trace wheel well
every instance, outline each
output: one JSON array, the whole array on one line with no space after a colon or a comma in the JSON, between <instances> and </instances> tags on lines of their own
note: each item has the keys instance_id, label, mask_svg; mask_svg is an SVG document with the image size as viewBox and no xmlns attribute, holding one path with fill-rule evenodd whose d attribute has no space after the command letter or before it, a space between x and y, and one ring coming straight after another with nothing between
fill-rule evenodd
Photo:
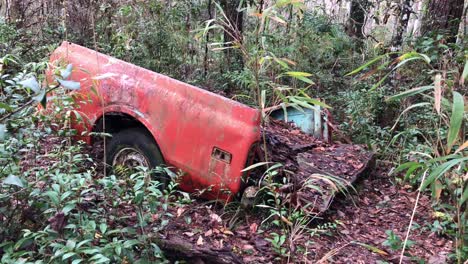
<instances>
[{"instance_id":1,"label":"wheel well","mask_svg":"<svg viewBox=\"0 0 468 264\"><path fill-rule=\"evenodd\" d=\"M92 131L97 133L106 132L104 133L114 134L126 129L135 128L139 128L143 129L150 135L152 135L150 131L138 120L132 116L124 113L116 112L109 112L102 116L96 121Z\"/></svg>"}]
</instances>

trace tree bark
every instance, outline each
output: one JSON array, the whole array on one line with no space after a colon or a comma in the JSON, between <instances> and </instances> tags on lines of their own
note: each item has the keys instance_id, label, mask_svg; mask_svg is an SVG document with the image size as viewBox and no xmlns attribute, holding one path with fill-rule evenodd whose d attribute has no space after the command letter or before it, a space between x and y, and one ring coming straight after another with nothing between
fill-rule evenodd
<instances>
[{"instance_id":1,"label":"tree bark","mask_svg":"<svg viewBox=\"0 0 468 264\"><path fill-rule=\"evenodd\" d=\"M240 3L240 0L222 0L220 2L223 9L227 18L232 26L231 28L225 28L224 35L224 43L235 42L242 42L243 22L243 13L236 11ZM241 53L235 50L229 48L225 50L225 61L230 71L244 68L243 67L243 59ZM232 43L229 43L228 46L232 46Z\"/></svg>"},{"instance_id":2,"label":"tree bark","mask_svg":"<svg viewBox=\"0 0 468 264\"><path fill-rule=\"evenodd\" d=\"M393 50L396 51L401 49L403 42L403 38L406 31L411 14L413 12L412 8L413 0L402 0L399 7L400 13L396 27L396 31L391 44Z\"/></svg>"},{"instance_id":3,"label":"tree bark","mask_svg":"<svg viewBox=\"0 0 468 264\"><path fill-rule=\"evenodd\" d=\"M189 263L201 263L199 264L208 263L231 264L239 264L243 263L242 258L233 253L231 249L213 249L208 246L197 246L192 244L188 242L183 238L174 236L172 237L167 237L164 239L155 239L155 243L163 250L166 257L173 260L185 260Z\"/></svg>"},{"instance_id":4,"label":"tree bark","mask_svg":"<svg viewBox=\"0 0 468 264\"><path fill-rule=\"evenodd\" d=\"M208 51L209 53L208 45L210 41L210 33L209 30L206 34L206 41L204 51L203 65L204 71L204 75L205 79L208 73L208 55L209 57ZM212 0L208 0L207 10L208 12L209 18L211 21L212 17Z\"/></svg>"},{"instance_id":5,"label":"tree bark","mask_svg":"<svg viewBox=\"0 0 468 264\"><path fill-rule=\"evenodd\" d=\"M365 23L366 15L368 11L370 5L368 0L352 0L351 4L349 21L347 27L347 31L349 36L360 38L362 39L364 36L363 31L363 27Z\"/></svg>"},{"instance_id":6,"label":"tree bark","mask_svg":"<svg viewBox=\"0 0 468 264\"><path fill-rule=\"evenodd\" d=\"M423 20L422 30L421 31L423 35L434 34L440 34L448 36L447 39L448 42L453 43L456 41L459 28L462 18L464 10L464 0L430 0L427 6L427 10Z\"/></svg>"}]
</instances>

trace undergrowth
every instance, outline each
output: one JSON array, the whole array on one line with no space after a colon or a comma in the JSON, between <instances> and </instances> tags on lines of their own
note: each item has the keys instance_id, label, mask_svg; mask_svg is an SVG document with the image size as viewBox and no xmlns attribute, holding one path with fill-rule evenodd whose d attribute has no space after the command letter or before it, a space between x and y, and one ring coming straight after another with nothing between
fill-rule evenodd
<instances>
[{"instance_id":1,"label":"undergrowth","mask_svg":"<svg viewBox=\"0 0 468 264\"><path fill-rule=\"evenodd\" d=\"M173 182L164 187L156 180L152 178L154 173L143 167L131 175L103 175L102 168L87 152L83 144L71 144L71 137L77 133L68 127L71 115L74 110L73 100L63 91L73 85L67 83L57 88L52 96L45 95L46 88L38 84L44 77L45 63L25 65L22 70L20 65L16 65L15 57L3 57L1 86L2 90L0 145L1 184L0 189L0 249L2 263L77 263L91 261L95 263L121 262L126 263L155 261L160 262L166 261L163 253L158 245L160 231L164 229L174 215L170 212L177 206L192 202L188 195L177 190L177 184ZM66 79L72 67L60 71L60 78ZM48 99L53 101L52 107L44 103ZM36 107L37 102L44 104L42 110Z\"/></svg>"}]
</instances>

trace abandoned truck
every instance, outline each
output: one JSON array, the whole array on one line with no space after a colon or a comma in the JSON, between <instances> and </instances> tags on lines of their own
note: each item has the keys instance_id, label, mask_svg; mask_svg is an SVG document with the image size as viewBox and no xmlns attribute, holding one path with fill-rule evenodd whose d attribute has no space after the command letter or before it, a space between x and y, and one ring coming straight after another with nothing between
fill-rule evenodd
<instances>
[{"instance_id":1,"label":"abandoned truck","mask_svg":"<svg viewBox=\"0 0 468 264\"><path fill-rule=\"evenodd\" d=\"M242 173L253 145L260 140L260 127L261 113L257 110L221 96L131 64L69 42L65 42L51 54L50 63L51 67L48 72L49 80L54 71L53 65L74 65L70 79L81 83L81 88L73 93L82 122L73 124L80 136L83 132L101 130L104 123L105 131L113 135L106 148L106 163L112 165L120 164L124 165L154 167L162 164L179 169L185 173L180 187L187 191L201 190L210 187L209 198L228 199L240 190ZM92 140L91 136L84 136L83 140L89 144Z\"/></svg>"},{"instance_id":2,"label":"abandoned truck","mask_svg":"<svg viewBox=\"0 0 468 264\"><path fill-rule=\"evenodd\" d=\"M163 164L172 168L176 168L184 173L179 186L186 191L207 190L205 198L229 200L241 190L243 169L252 163L252 154L260 141L261 127L261 114L258 110L199 88L69 42L65 42L52 53L47 74L50 83L58 66L73 64L73 70L69 79L81 83L81 88L71 94L77 104L76 110L81 118L81 122L74 122L73 126L84 141L91 145L93 139L88 132L99 132L104 131L113 135L105 148L106 163L114 167L120 165L133 168L137 166L141 166L153 168ZM294 146L286 146L298 153L297 160L292 161L305 168L303 172L310 173L326 171L334 172L334 168L343 167L342 160L353 160L349 154L358 152L355 147L337 146L315 148L320 152L299 153L296 149L313 147L307 138L307 144L299 143ZM356 160L347 172L352 177L361 172L367 162ZM283 137L279 142L293 141ZM310 162L311 157L321 162ZM280 137L274 132L272 137ZM342 162L336 167L335 162ZM321 198L326 202L330 199ZM315 196L310 198L316 200Z\"/></svg>"}]
</instances>

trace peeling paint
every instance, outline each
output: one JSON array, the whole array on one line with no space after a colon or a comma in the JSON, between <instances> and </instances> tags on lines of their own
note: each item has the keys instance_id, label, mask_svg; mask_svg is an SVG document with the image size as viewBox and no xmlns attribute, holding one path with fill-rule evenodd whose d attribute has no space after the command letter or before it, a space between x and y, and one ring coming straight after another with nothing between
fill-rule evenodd
<instances>
[{"instance_id":1,"label":"peeling paint","mask_svg":"<svg viewBox=\"0 0 468 264\"><path fill-rule=\"evenodd\" d=\"M150 131L158 144L166 162L171 166L181 169L187 174L180 186L186 191L213 186L208 196L227 199L240 190L240 180L251 145L260 139L260 112L243 104L168 77L74 44L64 42L52 55L51 62L65 58L64 50L69 50L68 63L79 65L89 73L74 70L71 79L81 81L82 89L78 92L91 98L92 103L80 105L82 111L94 121L104 110L121 111L135 117ZM232 154L231 165L212 158L211 152L215 146ZM88 79L98 80L98 94L102 95L102 99L91 92L92 82ZM228 194L221 189L228 189ZM95 124L89 124L89 129Z\"/></svg>"}]
</instances>

